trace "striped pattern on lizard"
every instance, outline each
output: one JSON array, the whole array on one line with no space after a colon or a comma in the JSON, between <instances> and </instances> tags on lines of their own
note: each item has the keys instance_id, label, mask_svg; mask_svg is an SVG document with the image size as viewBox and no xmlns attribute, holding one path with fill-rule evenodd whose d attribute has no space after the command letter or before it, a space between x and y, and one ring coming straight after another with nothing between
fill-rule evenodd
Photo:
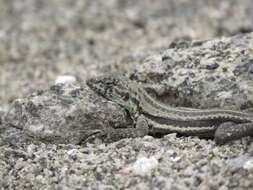
<instances>
[{"instance_id":1,"label":"striped pattern on lizard","mask_svg":"<svg viewBox=\"0 0 253 190\"><path fill-rule=\"evenodd\" d=\"M221 144L247 136L253 136L253 114L245 112L220 109L197 109L177 107L172 107L163 104L151 97L141 85L136 82L124 79L126 78L110 75L111 76L105 75L87 80L87 85L97 93L105 98L118 104L127 110L134 122L134 126L131 128L124 128L116 129L108 134L102 134L104 135L108 135L113 139L119 139L129 137L141 137L148 134L155 135L163 135L171 133L177 133L181 135L213 138L217 144Z\"/></svg>"}]
</instances>

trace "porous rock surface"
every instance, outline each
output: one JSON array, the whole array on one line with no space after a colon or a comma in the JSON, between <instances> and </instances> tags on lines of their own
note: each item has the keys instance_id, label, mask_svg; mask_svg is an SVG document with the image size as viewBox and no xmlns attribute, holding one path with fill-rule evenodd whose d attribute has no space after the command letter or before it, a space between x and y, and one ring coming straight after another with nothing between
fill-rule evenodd
<instances>
[{"instance_id":1,"label":"porous rock surface","mask_svg":"<svg viewBox=\"0 0 253 190\"><path fill-rule=\"evenodd\" d=\"M92 1L64 0L52 1L15 0L11 1L0 1L0 20L1 24L0 35L0 88L0 189L207 189L253 189L253 151L252 138L248 137L219 147L211 140L200 139L196 137L178 137L173 133L158 139L148 136L143 138L123 139L117 142L106 144L100 141L85 144L81 143L89 130L120 126L129 122L127 113L121 107L98 96L85 85L85 78L110 72L125 72L131 80L136 80L147 86L147 90L156 98L165 103L177 106L186 106L202 108L221 107L241 110L252 107L252 33L225 38L213 38L222 35L228 36L252 31L253 22L252 0L201 0L179 1L169 0L118 1L112 0L104 1L96 0ZM54 85L56 77L66 73L80 79L81 83Z\"/></svg>"},{"instance_id":2,"label":"porous rock surface","mask_svg":"<svg viewBox=\"0 0 253 190\"><path fill-rule=\"evenodd\" d=\"M131 77L140 81L149 86L158 95L159 99L171 105L205 108L221 107L231 109L248 109L253 107L253 33L246 35L240 35L229 38L224 38L202 41L180 42L174 45L170 48L160 53L148 57L136 67L136 73L130 75Z\"/></svg>"},{"instance_id":3,"label":"porous rock surface","mask_svg":"<svg viewBox=\"0 0 253 190\"><path fill-rule=\"evenodd\" d=\"M97 131L104 128L124 126L129 125L129 120L125 111L114 103L106 101L86 88L82 88L82 83L70 84L59 83L52 86L47 90L37 92L23 99L16 99L8 113L4 115L4 122L5 124L20 130L24 132L28 137L32 137L33 139L52 143L65 143L78 144L86 140L90 137ZM6 140L13 140L7 136Z\"/></svg>"}]
</instances>

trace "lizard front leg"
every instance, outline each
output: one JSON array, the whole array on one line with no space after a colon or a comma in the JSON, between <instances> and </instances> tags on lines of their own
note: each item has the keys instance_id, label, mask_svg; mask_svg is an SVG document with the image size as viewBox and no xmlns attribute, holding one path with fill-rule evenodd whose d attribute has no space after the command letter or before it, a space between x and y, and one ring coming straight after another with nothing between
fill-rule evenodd
<instances>
[{"instance_id":1,"label":"lizard front leg","mask_svg":"<svg viewBox=\"0 0 253 190\"><path fill-rule=\"evenodd\" d=\"M98 130L92 135L88 138L83 141L85 144L85 142L89 142L95 139L96 138L102 139L105 142L112 142L117 141L124 138L129 138L142 137L148 134L149 131L148 124L145 118L142 115L138 117L135 126L135 128L133 127L126 126L126 128L110 128L106 129Z\"/></svg>"},{"instance_id":2,"label":"lizard front leg","mask_svg":"<svg viewBox=\"0 0 253 190\"><path fill-rule=\"evenodd\" d=\"M215 142L218 144L223 144L229 141L240 139L240 138L248 136L253 136L253 123L244 123L238 124L231 122L227 122L222 124L216 129L214 136Z\"/></svg>"}]
</instances>

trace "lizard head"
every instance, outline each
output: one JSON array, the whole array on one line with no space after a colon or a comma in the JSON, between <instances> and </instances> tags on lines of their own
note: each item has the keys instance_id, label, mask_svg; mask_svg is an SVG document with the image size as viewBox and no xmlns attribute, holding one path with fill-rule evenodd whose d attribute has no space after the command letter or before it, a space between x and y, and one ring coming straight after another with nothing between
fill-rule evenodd
<instances>
[{"instance_id":1,"label":"lizard head","mask_svg":"<svg viewBox=\"0 0 253 190\"><path fill-rule=\"evenodd\" d=\"M137 100L136 102L132 96L135 94L130 92L135 89L129 85L131 85L131 84L128 79L120 76L110 75L103 75L103 76L91 78L86 81L87 85L93 90L100 95L107 99L116 103L120 105L126 109L131 113L129 114L135 113L137 109Z\"/></svg>"},{"instance_id":2,"label":"lizard head","mask_svg":"<svg viewBox=\"0 0 253 190\"><path fill-rule=\"evenodd\" d=\"M128 84L126 80L126 79L117 76L109 75L103 75L105 76L101 76L88 79L86 82L89 87L97 93L102 96L109 100L119 103L120 102L116 102L120 100L122 101L126 101L129 99Z\"/></svg>"}]
</instances>

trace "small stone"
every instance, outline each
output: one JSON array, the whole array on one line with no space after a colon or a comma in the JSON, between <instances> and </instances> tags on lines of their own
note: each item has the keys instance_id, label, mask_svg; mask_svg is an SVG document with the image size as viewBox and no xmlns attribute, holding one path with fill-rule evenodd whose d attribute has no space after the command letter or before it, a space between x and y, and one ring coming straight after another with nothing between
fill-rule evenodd
<instances>
[{"instance_id":1,"label":"small stone","mask_svg":"<svg viewBox=\"0 0 253 190\"><path fill-rule=\"evenodd\" d=\"M158 167L158 160L154 157L149 158L143 157L141 157L131 166L121 170L122 171L120 172L125 174L131 172L136 175L142 175L140 176L150 175L150 172L154 169Z\"/></svg>"},{"instance_id":2,"label":"small stone","mask_svg":"<svg viewBox=\"0 0 253 190\"><path fill-rule=\"evenodd\" d=\"M246 169L252 169L253 167L253 159L249 159L251 160L248 160L244 163L243 168Z\"/></svg>"},{"instance_id":3,"label":"small stone","mask_svg":"<svg viewBox=\"0 0 253 190\"><path fill-rule=\"evenodd\" d=\"M249 156L245 155L241 155L237 157L233 159L232 158L229 162L229 166L233 169L236 170L242 168L247 169L253 166L253 164L252 166L253 162L250 158Z\"/></svg>"},{"instance_id":4,"label":"small stone","mask_svg":"<svg viewBox=\"0 0 253 190\"><path fill-rule=\"evenodd\" d=\"M72 84L76 82L77 80L75 79L77 78L71 75L61 75L57 77L55 81L55 85L60 84Z\"/></svg>"},{"instance_id":5,"label":"small stone","mask_svg":"<svg viewBox=\"0 0 253 190\"><path fill-rule=\"evenodd\" d=\"M211 70L217 69L219 66L219 64L217 63L211 63L213 64L206 65L206 69Z\"/></svg>"}]
</instances>

